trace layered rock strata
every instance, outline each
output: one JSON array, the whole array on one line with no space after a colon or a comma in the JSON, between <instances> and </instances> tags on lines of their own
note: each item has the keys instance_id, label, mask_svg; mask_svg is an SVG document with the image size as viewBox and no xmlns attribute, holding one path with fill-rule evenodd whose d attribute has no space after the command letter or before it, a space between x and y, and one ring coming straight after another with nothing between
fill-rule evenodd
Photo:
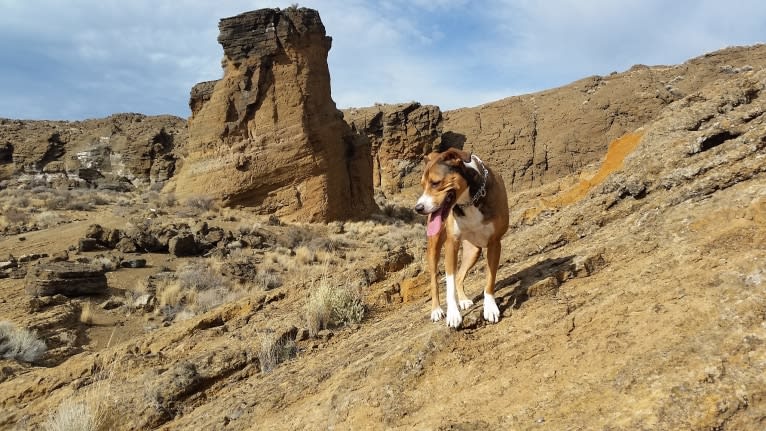
<instances>
[{"instance_id":1,"label":"layered rock strata","mask_svg":"<svg viewBox=\"0 0 766 431\"><path fill-rule=\"evenodd\" d=\"M11 179L21 182L44 183L74 187L80 186L124 189L165 182L174 174L176 157L174 151L177 144L186 140L186 124L183 119L171 116L150 116L129 113L116 114L106 118L80 121L31 121L0 119L0 180Z\"/></svg>"},{"instance_id":2,"label":"layered rock strata","mask_svg":"<svg viewBox=\"0 0 766 431\"><path fill-rule=\"evenodd\" d=\"M367 136L371 144L373 167L373 187L386 198L398 192L403 188L415 184L417 175L409 175L420 167L424 155L432 151L441 150L442 136L442 113L438 106L425 105L415 102L401 104L384 104L366 108L354 108L343 110L344 118L351 126L354 131Z\"/></svg>"},{"instance_id":3,"label":"layered rock strata","mask_svg":"<svg viewBox=\"0 0 766 431\"><path fill-rule=\"evenodd\" d=\"M207 195L220 200L223 204L253 207L256 212L280 215L290 220L317 221L364 217L376 208L372 198L372 172L369 143L366 137L352 133L331 98L327 56L331 43L317 11L305 8L263 9L220 20L218 40L224 51L224 78L199 84L192 89L190 104L192 116L189 122L189 138L183 165L174 184L178 196Z\"/></svg>"}]
</instances>

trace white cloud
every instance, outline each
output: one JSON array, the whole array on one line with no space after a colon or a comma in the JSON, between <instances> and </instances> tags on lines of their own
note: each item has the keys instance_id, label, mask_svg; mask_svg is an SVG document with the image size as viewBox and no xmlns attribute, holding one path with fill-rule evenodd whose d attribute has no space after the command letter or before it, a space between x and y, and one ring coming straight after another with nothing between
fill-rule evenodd
<instances>
[{"instance_id":1,"label":"white cloud","mask_svg":"<svg viewBox=\"0 0 766 431\"><path fill-rule=\"evenodd\" d=\"M766 34L766 2L747 0L737 2L634 0L615 2L607 0L487 0L481 3L464 0L304 0L299 5L318 9L334 45L329 56L333 96L340 107L371 105L375 102L419 101L439 105L444 109L475 105L522 92L545 89L590 75L626 69L633 64L671 64L727 45L755 43ZM261 7L286 7L295 1L233 0L218 2L199 0L160 1L74 0L66 2L55 0L0 0L0 94L0 116L72 119L106 115L124 110L151 114L166 113L188 116L188 92L196 82L220 78L222 49L216 40L218 19Z\"/></svg>"}]
</instances>

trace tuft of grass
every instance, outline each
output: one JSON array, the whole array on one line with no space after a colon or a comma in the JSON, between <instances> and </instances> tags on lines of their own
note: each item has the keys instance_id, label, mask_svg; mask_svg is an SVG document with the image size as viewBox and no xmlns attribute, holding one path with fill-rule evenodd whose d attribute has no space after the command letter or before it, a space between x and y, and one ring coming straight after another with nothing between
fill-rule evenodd
<instances>
[{"instance_id":1,"label":"tuft of grass","mask_svg":"<svg viewBox=\"0 0 766 431\"><path fill-rule=\"evenodd\" d=\"M36 333L23 328L19 328L9 321L0 321L0 357L7 359L14 359L31 363L35 362L43 356L48 348L42 340L38 339Z\"/></svg>"},{"instance_id":2,"label":"tuft of grass","mask_svg":"<svg viewBox=\"0 0 766 431\"><path fill-rule=\"evenodd\" d=\"M338 286L332 285L326 275L319 282L318 286L313 287L304 309L308 329L311 336L315 336L321 330L333 325L340 325L360 322L364 317L366 310L360 290L348 284Z\"/></svg>"},{"instance_id":3,"label":"tuft of grass","mask_svg":"<svg viewBox=\"0 0 766 431\"><path fill-rule=\"evenodd\" d=\"M86 302L81 309L80 318L80 322L89 325L93 325L93 312L92 307L90 302Z\"/></svg>"},{"instance_id":4,"label":"tuft of grass","mask_svg":"<svg viewBox=\"0 0 766 431\"><path fill-rule=\"evenodd\" d=\"M185 202L185 206L191 209L197 210L202 212L209 211L213 210L216 206L215 200L211 197L207 196L194 196L188 198Z\"/></svg>"},{"instance_id":5,"label":"tuft of grass","mask_svg":"<svg viewBox=\"0 0 766 431\"><path fill-rule=\"evenodd\" d=\"M72 397L65 398L59 405L56 410L49 415L42 428L47 431L105 431L113 428L114 422L119 419L113 416L114 408L117 402L112 391L111 384L117 362L114 360L105 368L102 363L94 363L95 368L92 374L93 383L85 388L77 390ZM110 345L114 334L114 330L107 343L107 349Z\"/></svg>"},{"instance_id":6,"label":"tuft of grass","mask_svg":"<svg viewBox=\"0 0 766 431\"><path fill-rule=\"evenodd\" d=\"M234 289L231 282L221 275L219 269L208 263L201 263L196 265L192 264L181 267L176 274L175 280L164 280L157 283L156 288L156 295L160 308L171 319L181 320L209 310L217 306L240 298L245 292L241 289Z\"/></svg>"},{"instance_id":7,"label":"tuft of grass","mask_svg":"<svg viewBox=\"0 0 766 431\"><path fill-rule=\"evenodd\" d=\"M227 281L222 275L209 264L188 264L181 267L177 273L177 278L180 284L181 288L201 291L227 285Z\"/></svg>"},{"instance_id":8,"label":"tuft of grass","mask_svg":"<svg viewBox=\"0 0 766 431\"><path fill-rule=\"evenodd\" d=\"M315 263L317 260L317 256L315 252L306 246L299 246L295 251L295 258L299 264L304 265L309 265Z\"/></svg>"},{"instance_id":9,"label":"tuft of grass","mask_svg":"<svg viewBox=\"0 0 766 431\"><path fill-rule=\"evenodd\" d=\"M279 338L273 333L268 333L260 336L260 348L258 352L258 356L261 372L265 374L275 369L277 365L295 356L297 351L294 339L285 339Z\"/></svg>"},{"instance_id":10,"label":"tuft of grass","mask_svg":"<svg viewBox=\"0 0 766 431\"><path fill-rule=\"evenodd\" d=\"M282 282L281 278L275 272L266 270L268 271L261 271L257 272L255 276L253 281L256 286L262 290L270 290L281 286Z\"/></svg>"},{"instance_id":11,"label":"tuft of grass","mask_svg":"<svg viewBox=\"0 0 766 431\"><path fill-rule=\"evenodd\" d=\"M91 406L90 403L83 400L65 399L43 425L43 428L47 431L98 431L104 429L104 414L103 409Z\"/></svg>"}]
</instances>

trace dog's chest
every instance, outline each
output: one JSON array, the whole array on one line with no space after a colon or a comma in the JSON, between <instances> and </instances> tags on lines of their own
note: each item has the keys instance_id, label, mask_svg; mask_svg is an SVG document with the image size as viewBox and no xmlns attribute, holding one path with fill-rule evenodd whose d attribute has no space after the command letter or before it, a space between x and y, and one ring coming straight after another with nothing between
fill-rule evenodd
<instances>
[{"instance_id":1,"label":"dog's chest","mask_svg":"<svg viewBox=\"0 0 766 431\"><path fill-rule=\"evenodd\" d=\"M494 231L494 224L484 218L483 214L475 206L469 206L463 209L463 216L458 216L453 213L453 234L460 237L461 239L466 240L479 247L486 247L490 238Z\"/></svg>"}]
</instances>

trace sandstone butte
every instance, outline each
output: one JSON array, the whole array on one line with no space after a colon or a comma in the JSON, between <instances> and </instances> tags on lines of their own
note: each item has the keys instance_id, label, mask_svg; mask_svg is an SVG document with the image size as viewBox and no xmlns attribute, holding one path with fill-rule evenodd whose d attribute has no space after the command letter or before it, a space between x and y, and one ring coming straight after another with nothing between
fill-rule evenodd
<instances>
[{"instance_id":1,"label":"sandstone butte","mask_svg":"<svg viewBox=\"0 0 766 431\"><path fill-rule=\"evenodd\" d=\"M331 42L317 12L309 9L289 8L285 10L264 9L221 20L218 40L224 51L224 77L218 81L202 83L193 89L191 102L192 116L189 121L189 139L184 149L183 162L174 181L175 193L181 197L200 195L211 196L229 205L244 205L257 208L258 212L274 214L293 220L322 221L366 217L373 211L371 164L369 142L352 133L331 98L327 57Z\"/></svg>"},{"instance_id":2,"label":"sandstone butte","mask_svg":"<svg viewBox=\"0 0 766 431\"><path fill-rule=\"evenodd\" d=\"M0 235L0 314L0 318L35 330L48 344L48 354L35 364L0 358L0 429L38 429L67 399L107 410L109 429L259 429L764 430L766 418L766 46L731 47L672 66L635 66L625 72L589 77L555 89L451 111L416 103L336 110L330 98L326 57L330 42L315 10L261 10L222 20L219 40L224 48L224 77L192 89L189 129L181 118L119 114L106 119L71 122L0 120L0 179L6 191L32 182L110 190L117 184L143 192L148 185L190 197L209 194L232 206L187 229L200 238L220 244L215 264L252 278L278 266L284 284L237 298L181 320L150 310L151 294L139 297L140 308L95 306L94 325L77 318L85 303L101 304L133 291L137 281L152 280L188 264L205 266L211 257L169 257L167 253L96 251L71 255L68 260L140 257L147 267L109 271L107 296L30 298L18 273L36 273L32 263L3 261L7 253L43 261L72 245L96 222L127 230L141 219L161 236L189 221L183 216L171 227L135 198L138 213L129 217L112 210L83 212L56 227ZM504 239L496 296L503 317L493 326L481 319L482 270L470 273L465 287L478 303L464 313L464 326L457 331L429 322L422 223L390 209L410 205L418 191L419 164L424 152L455 146L475 152L503 174L510 189L511 227ZM310 337L304 309L321 279L337 286L360 285L368 315L358 324L334 327ZM267 372L261 342L269 336L294 346L297 353ZM288 220L324 221L373 212L372 196L390 210L361 222L298 224ZM326 268L297 251L308 245L334 253ZM271 225L270 213L289 221ZM173 208L160 217L173 218Z\"/></svg>"}]
</instances>

